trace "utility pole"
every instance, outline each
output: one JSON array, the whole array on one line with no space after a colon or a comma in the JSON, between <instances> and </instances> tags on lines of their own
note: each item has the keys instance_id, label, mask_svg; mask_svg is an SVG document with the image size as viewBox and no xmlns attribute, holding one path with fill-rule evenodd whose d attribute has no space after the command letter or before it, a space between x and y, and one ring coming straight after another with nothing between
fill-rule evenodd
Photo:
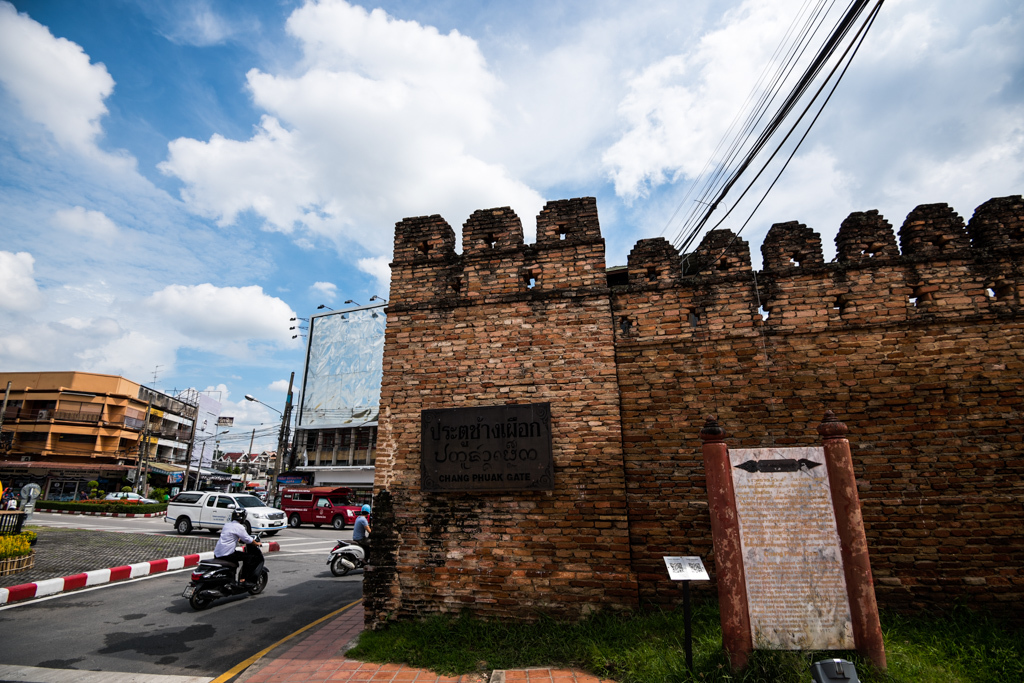
<instances>
[{"instance_id":1,"label":"utility pole","mask_svg":"<svg viewBox=\"0 0 1024 683\"><path fill-rule=\"evenodd\" d=\"M281 471L283 461L288 442L288 433L290 422L290 418L292 407L293 385L295 372L292 372L290 377L285 409L282 415L282 422L272 479L268 488L271 501L273 501L278 491L278 476Z\"/></svg>"},{"instance_id":2,"label":"utility pole","mask_svg":"<svg viewBox=\"0 0 1024 683\"><path fill-rule=\"evenodd\" d=\"M151 410L151 399L147 403L147 409L145 418L143 431L140 439L138 453L137 472L135 484L135 491L140 493L140 485L142 474L144 453L148 460L149 430L149 422Z\"/></svg>"},{"instance_id":3,"label":"utility pole","mask_svg":"<svg viewBox=\"0 0 1024 683\"><path fill-rule=\"evenodd\" d=\"M198 407L197 409L197 415L193 420L191 437L187 451L186 462L186 469L182 486L182 490L188 490L188 484L191 467L191 463L196 435L198 415ZM206 421L204 421L204 429L205 427Z\"/></svg>"},{"instance_id":4,"label":"utility pole","mask_svg":"<svg viewBox=\"0 0 1024 683\"><path fill-rule=\"evenodd\" d=\"M0 411L0 450L5 450L5 440L4 440L2 427L5 414L12 385L12 381L8 381L3 401L2 408Z\"/></svg>"},{"instance_id":5,"label":"utility pole","mask_svg":"<svg viewBox=\"0 0 1024 683\"><path fill-rule=\"evenodd\" d=\"M249 467L252 461L252 454L255 432L255 428L253 428L250 442L250 446L246 455L247 461L243 469L242 484L242 491L245 492Z\"/></svg>"}]
</instances>

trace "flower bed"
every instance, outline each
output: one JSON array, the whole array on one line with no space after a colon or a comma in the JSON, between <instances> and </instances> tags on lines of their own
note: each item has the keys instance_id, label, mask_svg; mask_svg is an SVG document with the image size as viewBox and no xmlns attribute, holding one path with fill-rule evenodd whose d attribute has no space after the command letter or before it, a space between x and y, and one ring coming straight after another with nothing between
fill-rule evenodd
<instances>
[{"instance_id":1,"label":"flower bed","mask_svg":"<svg viewBox=\"0 0 1024 683\"><path fill-rule=\"evenodd\" d=\"M35 540L36 535L32 532L0 537L0 576L11 574L28 569L34 566L34 552L31 547Z\"/></svg>"},{"instance_id":2,"label":"flower bed","mask_svg":"<svg viewBox=\"0 0 1024 683\"><path fill-rule=\"evenodd\" d=\"M86 501L70 502L48 501L37 501L35 509L40 511L53 510L62 510L88 512L121 513L150 514L165 511L167 507L166 503L150 504L143 504L121 501Z\"/></svg>"}]
</instances>

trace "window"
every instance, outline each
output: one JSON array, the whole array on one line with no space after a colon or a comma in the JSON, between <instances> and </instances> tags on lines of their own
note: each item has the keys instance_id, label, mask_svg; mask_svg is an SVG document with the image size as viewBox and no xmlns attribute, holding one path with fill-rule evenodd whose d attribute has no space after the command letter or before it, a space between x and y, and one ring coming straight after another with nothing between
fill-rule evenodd
<instances>
[{"instance_id":1,"label":"window","mask_svg":"<svg viewBox=\"0 0 1024 683\"><path fill-rule=\"evenodd\" d=\"M329 499L325 498L319 498L316 505L319 508L327 508L331 507L331 503Z\"/></svg>"},{"instance_id":2,"label":"window","mask_svg":"<svg viewBox=\"0 0 1024 683\"><path fill-rule=\"evenodd\" d=\"M181 493L171 499L171 502L186 504L195 504L201 499L203 494L199 493Z\"/></svg>"},{"instance_id":3,"label":"window","mask_svg":"<svg viewBox=\"0 0 1024 683\"><path fill-rule=\"evenodd\" d=\"M213 507L216 501L217 496L210 496L206 503L207 508L208 507Z\"/></svg>"},{"instance_id":4,"label":"window","mask_svg":"<svg viewBox=\"0 0 1024 683\"><path fill-rule=\"evenodd\" d=\"M225 509L234 504L234 500L229 497L223 496L219 496L217 503L217 508Z\"/></svg>"},{"instance_id":5,"label":"window","mask_svg":"<svg viewBox=\"0 0 1024 683\"><path fill-rule=\"evenodd\" d=\"M305 493L298 492L293 494L293 501L312 501L312 494L307 492Z\"/></svg>"}]
</instances>

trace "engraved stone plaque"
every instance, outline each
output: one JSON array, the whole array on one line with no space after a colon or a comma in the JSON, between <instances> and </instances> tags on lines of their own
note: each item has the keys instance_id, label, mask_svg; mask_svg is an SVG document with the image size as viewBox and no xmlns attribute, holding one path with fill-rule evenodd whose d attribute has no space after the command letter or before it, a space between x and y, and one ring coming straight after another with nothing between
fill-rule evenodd
<instances>
[{"instance_id":1,"label":"engraved stone plaque","mask_svg":"<svg viewBox=\"0 0 1024 683\"><path fill-rule=\"evenodd\" d=\"M531 404L426 410L421 412L421 489L428 492L473 491L553 490L553 465L550 414L550 403Z\"/></svg>"},{"instance_id":2,"label":"engraved stone plaque","mask_svg":"<svg viewBox=\"0 0 1024 683\"><path fill-rule=\"evenodd\" d=\"M734 484L749 610L754 647L760 649L807 650L818 649L854 649L852 623L823 449L819 447L729 450Z\"/></svg>"}]
</instances>

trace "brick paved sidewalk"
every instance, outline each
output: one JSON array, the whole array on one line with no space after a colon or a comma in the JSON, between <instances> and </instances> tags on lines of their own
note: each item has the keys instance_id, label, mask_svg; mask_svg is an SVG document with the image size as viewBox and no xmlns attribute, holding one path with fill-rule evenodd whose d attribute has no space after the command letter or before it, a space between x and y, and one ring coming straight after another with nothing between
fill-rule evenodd
<instances>
[{"instance_id":1,"label":"brick paved sidewalk","mask_svg":"<svg viewBox=\"0 0 1024 683\"><path fill-rule=\"evenodd\" d=\"M179 537L82 530L32 527L38 535L35 564L33 569L0 577L0 588L53 579L93 570L144 562L160 558L173 557L212 551L216 543L216 537L203 538L195 536Z\"/></svg>"},{"instance_id":2,"label":"brick paved sidewalk","mask_svg":"<svg viewBox=\"0 0 1024 683\"><path fill-rule=\"evenodd\" d=\"M612 683L580 671L536 668L492 672L489 676L477 673L451 677L399 664L378 664L362 662L346 658L343 653L363 629L363 610L361 605L356 605L319 626L297 643L281 645L280 652L273 651L250 667L238 677L236 683L364 683L368 682L415 683Z\"/></svg>"}]
</instances>

